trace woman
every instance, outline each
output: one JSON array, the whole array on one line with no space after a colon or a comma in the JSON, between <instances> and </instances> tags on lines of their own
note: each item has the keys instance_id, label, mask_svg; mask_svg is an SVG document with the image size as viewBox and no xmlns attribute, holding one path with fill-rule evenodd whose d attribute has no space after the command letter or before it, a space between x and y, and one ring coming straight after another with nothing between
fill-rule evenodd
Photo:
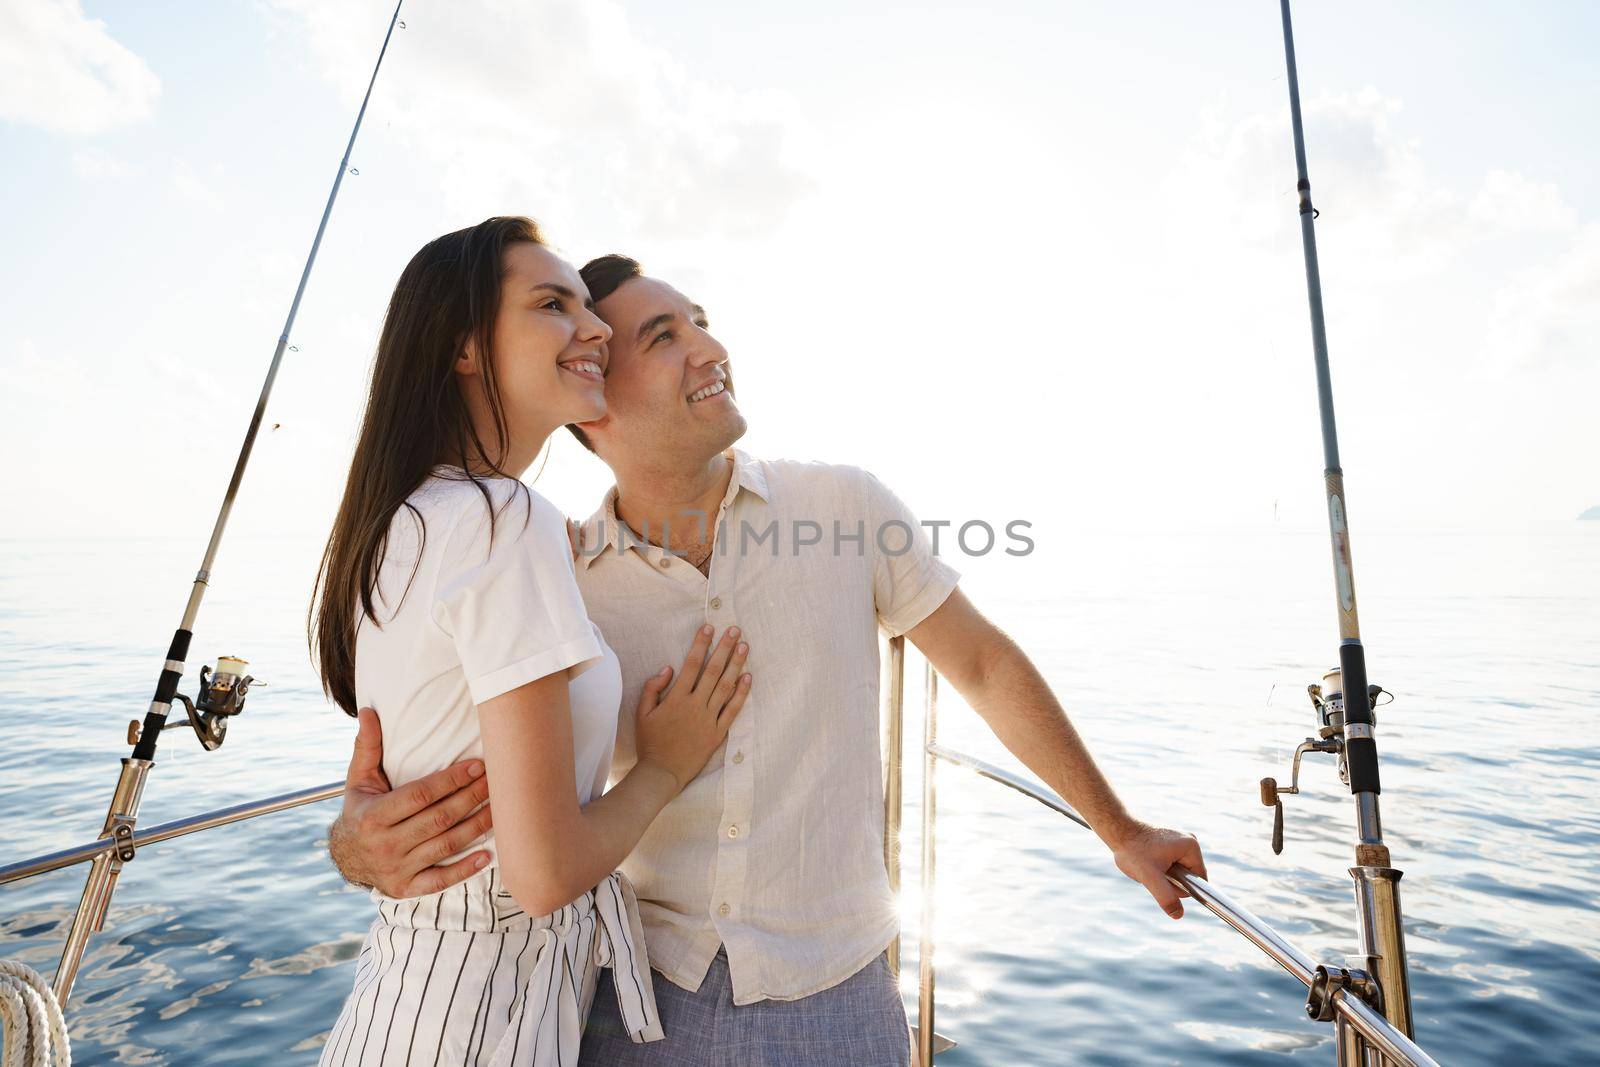
<instances>
[{"instance_id":1,"label":"woman","mask_svg":"<svg viewBox=\"0 0 1600 1067\"><path fill-rule=\"evenodd\" d=\"M552 253L530 219L492 218L429 243L406 265L391 300L378 347L367 405L342 503L322 560L311 632L326 692L350 715L361 705L379 709L385 741L384 769L395 786L471 756L484 760L495 823L484 868L464 884L434 895L404 900L383 898L358 963L355 987L325 1045L321 1063L346 1067L390 1063L573 1064L600 963L615 965L619 1005L636 1041L662 1037L632 888L614 870L663 806L696 774L723 739L749 693L745 646L730 629L713 652L709 627L697 634L672 691L669 667L647 682L637 711L640 763L602 796L614 744L621 685L617 660L583 610L562 515L518 480L557 427L602 417L609 328L594 313L578 271Z\"/></svg>"}]
</instances>

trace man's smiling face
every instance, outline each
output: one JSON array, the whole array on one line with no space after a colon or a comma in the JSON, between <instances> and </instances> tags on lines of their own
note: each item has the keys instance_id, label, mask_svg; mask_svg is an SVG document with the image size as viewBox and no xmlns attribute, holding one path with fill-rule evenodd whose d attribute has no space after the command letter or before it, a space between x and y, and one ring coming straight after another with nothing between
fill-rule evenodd
<instances>
[{"instance_id":1,"label":"man's smiling face","mask_svg":"<svg viewBox=\"0 0 1600 1067\"><path fill-rule=\"evenodd\" d=\"M604 460L614 462L651 456L680 457L687 462L703 461L723 452L746 432L746 421L734 401L727 351L708 331L704 309L664 282L648 277L632 277L596 304L596 312L612 327L605 387L607 415L599 421L580 425Z\"/></svg>"}]
</instances>

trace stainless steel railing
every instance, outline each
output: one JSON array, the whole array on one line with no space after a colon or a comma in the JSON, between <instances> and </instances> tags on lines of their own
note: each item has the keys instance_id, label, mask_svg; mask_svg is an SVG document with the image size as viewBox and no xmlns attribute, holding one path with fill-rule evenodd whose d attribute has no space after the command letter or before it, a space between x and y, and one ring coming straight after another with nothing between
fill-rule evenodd
<instances>
[{"instance_id":1,"label":"stainless steel railing","mask_svg":"<svg viewBox=\"0 0 1600 1067\"><path fill-rule=\"evenodd\" d=\"M133 844L135 849L212 828L308 804L336 798L342 795L343 781L278 795L172 821L133 832ZM91 861L117 847L117 842L108 836L0 867L0 885Z\"/></svg>"},{"instance_id":2,"label":"stainless steel railing","mask_svg":"<svg viewBox=\"0 0 1600 1067\"><path fill-rule=\"evenodd\" d=\"M930 664L926 668L923 756L922 861L922 914L916 1037L922 1064L931 1067L937 1054L953 1044L934 1032L934 892L936 871L937 767L942 762L961 767L1022 794L1086 828L1089 824L1053 791L1022 776L938 743L938 676ZM884 856L891 888L897 896L901 886L900 835L903 818L904 695L905 644L903 636L890 640L884 689L886 723ZM1312 958L1247 909L1203 879L1175 868L1169 879L1309 988L1316 980L1318 965ZM133 850L208 829L341 796L343 782L332 783L247 802L138 830L132 834ZM1346 1027L1363 1037L1385 1062L1405 1067L1437 1067L1435 1060L1362 999L1343 989L1332 994L1340 1043ZM123 844L109 836L0 867L0 885L88 862L101 861ZM899 940L890 948L890 959L898 972ZM69 954L64 952L63 967L69 965ZM80 912L92 902L80 902ZM67 989L74 975L66 974Z\"/></svg>"},{"instance_id":3,"label":"stainless steel railing","mask_svg":"<svg viewBox=\"0 0 1600 1067\"><path fill-rule=\"evenodd\" d=\"M1023 794L1088 829L1089 823L1058 795L1041 784L938 743L938 678L930 663L926 669L922 834L922 921L919 972L918 1022L915 1031L921 1065L932 1067L937 1053L951 1044L934 1032L935 998L934 940L933 936L936 842L936 770L939 762L948 762ZM1175 867L1166 877L1309 988L1317 981L1318 963L1257 916L1200 877ZM1371 1067L1438 1067L1434 1059L1367 1002L1343 988L1330 995L1335 1012L1335 1045L1343 1060L1346 1027L1365 1039L1380 1061ZM903 817L897 802L890 808L888 797L899 798L902 770L904 637L890 640L886 711L889 742L886 798L885 837L898 839ZM898 863L891 873L892 884L899 885ZM897 851L886 844L886 856Z\"/></svg>"},{"instance_id":4,"label":"stainless steel railing","mask_svg":"<svg viewBox=\"0 0 1600 1067\"><path fill-rule=\"evenodd\" d=\"M115 836L111 825L96 840L0 867L0 885L88 862L92 870L70 925L52 986L55 996L65 1011L89 937L102 928L109 906L115 879L95 879L94 874L113 864L117 872L141 847L266 814L341 796L344 783L338 782L227 807L132 832L126 839Z\"/></svg>"}]
</instances>

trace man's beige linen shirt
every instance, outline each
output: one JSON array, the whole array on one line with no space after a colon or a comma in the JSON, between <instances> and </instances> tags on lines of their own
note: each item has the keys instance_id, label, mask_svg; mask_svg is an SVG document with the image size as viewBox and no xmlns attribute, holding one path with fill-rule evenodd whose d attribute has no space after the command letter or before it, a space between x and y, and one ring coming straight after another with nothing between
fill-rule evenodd
<instances>
[{"instance_id":1,"label":"man's beige linen shirt","mask_svg":"<svg viewBox=\"0 0 1600 1067\"><path fill-rule=\"evenodd\" d=\"M618 524L614 489L584 527L577 577L589 612L621 659L624 692L612 774L614 781L636 762L633 714L644 681L664 665L679 666L697 626L739 626L751 647L747 667L754 677L751 695L722 749L654 822L621 868L637 889L652 965L676 984L695 991L721 944L728 955L735 1004L803 997L841 983L881 953L897 933L898 917L884 868L878 634L900 635L928 617L954 590L959 575L936 557L914 515L872 475L854 467L754 459L734 449L734 474L718 513L706 520L717 533L708 576Z\"/></svg>"}]
</instances>

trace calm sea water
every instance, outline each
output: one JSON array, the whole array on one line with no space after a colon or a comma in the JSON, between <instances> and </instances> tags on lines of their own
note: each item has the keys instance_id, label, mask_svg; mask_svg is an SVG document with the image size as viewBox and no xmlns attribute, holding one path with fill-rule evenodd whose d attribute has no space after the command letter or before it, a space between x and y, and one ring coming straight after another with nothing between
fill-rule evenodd
<instances>
[{"instance_id":1,"label":"calm sea water","mask_svg":"<svg viewBox=\"0 0 1600 1067\"><path fill-rule=\"evenodd\" d=\"M1600 759L1600 522L1497 533L1357 533L1357 571L1372 677L1399 695L1380 715L1385 827L1403 881L1419 1039L1444 1063L1522 1064L1587 1062L1600 1018ZM1194 535L1041 531L1034 557L969 568L968 591L1033 653L1136 811L1200 835L1216 882L1318 957L1339 963L1353 947L1349 802L1325 757L1308 757L1301 796L1288 800L1286 852L1274 858L1255 782L1268 773L1286 779L1289 754L1311 725L1303 687L1331 663L1336 648L1324 534L1275 528ZM1202 910L1175 924L1115 872L1093 838L1026 799L948 767L940 772L939 1028L960 1044L939 1061L954 1065L1332 1062L1328 1030L1303 1019L1301 987ZM324 856L328 804L214 831L143 851L125 874L105 932L93 940L69 1012L78 1063L311 1063L353 979L353 959L372 910L363 894L342 887ZM0 818L7 861L93 837L116 776L126 721L141 714L201 546L191 540L0 542ZM299 636L313 545L240 539L225 547L193 657L240 654L266 679L220 752L204 754L190 737L169 736L145 796L144 824L342 777L351 724L320 700ZM81 869L0 889L0 952L49 973L81 885ZM907 990L915 973L918 760L907 784ZM1002 762L1010 759L953 698L940 714L946 741Z\"/></svg>"}]
</instances>

